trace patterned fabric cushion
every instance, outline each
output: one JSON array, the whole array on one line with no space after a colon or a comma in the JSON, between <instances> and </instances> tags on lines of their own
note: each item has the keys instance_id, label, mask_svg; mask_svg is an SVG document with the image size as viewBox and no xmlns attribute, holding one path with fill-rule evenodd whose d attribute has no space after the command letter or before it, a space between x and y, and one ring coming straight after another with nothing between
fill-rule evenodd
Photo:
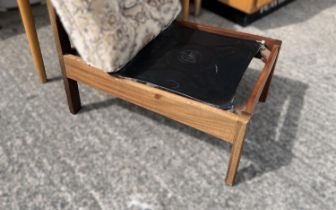
<instances>
[{"instance_id":1,"label":"patterned fabric cushion","mask_svg":"<svg viewBox=\"0 0 336 210\"><path fill-rule=\"evenodd\" d=\"M181 10L180 0L51 0L71 40L79 53L86 62L94 66L107 72L113 72L117 71L121 68L131 59L149 42L154 38L174 20Z\"/></svg>"}]
</instances>

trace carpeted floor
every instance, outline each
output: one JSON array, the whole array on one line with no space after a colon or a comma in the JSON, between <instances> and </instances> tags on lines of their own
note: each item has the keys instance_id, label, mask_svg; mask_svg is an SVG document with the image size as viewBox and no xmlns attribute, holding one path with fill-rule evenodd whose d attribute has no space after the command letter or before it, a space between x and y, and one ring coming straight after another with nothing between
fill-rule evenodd
<instances>
[{"instance_id":1,"label":"carpeted floor","mask_svg":"<svg viewBox=\"0 0 336 210\"><path fill-rule=\"evenodd\" d=\"M37 80L21 22L17 11L0 13L0 180L0 210L72 209L149 209L301 209L335 209L336 203L336 81L336 1L297 0L293 3L246 28L240 27L218 16L206 11L196 21L273 37L283 40L283 47L267 104L259 105L251 123L243 153L236 187L228 187L224 183L230 149L229 145L217 139L82 85L80 88L84 109L75 117L69 113L66 103L56 54L45 8L41 6L33 7L50 82L42 86ZM242 83L247 87L252 85L258 72L251 68Z\"/></svg>"}]
</instances>

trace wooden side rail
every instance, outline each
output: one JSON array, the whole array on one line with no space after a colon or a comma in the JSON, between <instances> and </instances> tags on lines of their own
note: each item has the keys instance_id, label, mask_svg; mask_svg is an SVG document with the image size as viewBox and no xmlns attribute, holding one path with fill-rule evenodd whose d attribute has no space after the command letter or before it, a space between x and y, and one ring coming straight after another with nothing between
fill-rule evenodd
<instances>
[{"instance_id":1,"label":"wooden side rail","mask_svg":"<svg viewBox=\"0 0 336 210\"><path fill-rule=\"evenodd\" d=\"M184 26L199 30L208 32L220 35L229 36L238 38L254 40L262 42L264 42L267 49L271 50L275 45L281 45L281 41L267 37L241 32L219 28L208 25L196 23L187 22L183 20L179 20L180 24L184 25Z\"/></svg>"},{"instance_id":2,"label":"wooden side rail","mask_svg":"<svg viewBox=\"0 0 336 210\"><path fill-rule=\"evenodd\" d=\"M239 116L233 113L222 110L188 98L137 82L113 76L100 70L88 65L79 57L72 55L65 55L64 60L66 73L66 77L76 81L79 81L92 87L102 90L111 94L112 95L167 117L200 130L231 143L234 141L235 131Z\"/></svg>"}]
</instances>

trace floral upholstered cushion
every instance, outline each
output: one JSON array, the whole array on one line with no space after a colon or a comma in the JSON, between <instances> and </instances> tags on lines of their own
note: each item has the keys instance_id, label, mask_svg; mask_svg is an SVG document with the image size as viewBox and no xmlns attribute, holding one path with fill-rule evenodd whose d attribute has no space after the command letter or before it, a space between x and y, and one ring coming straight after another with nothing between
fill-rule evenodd
<instances>
[{"instance_id":1,"label":"floral upholstered cushion","mask_svg":"<svg viewBox=\"0 0 336 210\"><path fill-rule=\"evenodd\" d=\"M181 10L180 0L51 0L71 40L79 53L86 62L94 66L107 72L113 72L117 71L121 68L131 59L149 42L154 38L174 20Z\"/></svg>"}]
</instances>

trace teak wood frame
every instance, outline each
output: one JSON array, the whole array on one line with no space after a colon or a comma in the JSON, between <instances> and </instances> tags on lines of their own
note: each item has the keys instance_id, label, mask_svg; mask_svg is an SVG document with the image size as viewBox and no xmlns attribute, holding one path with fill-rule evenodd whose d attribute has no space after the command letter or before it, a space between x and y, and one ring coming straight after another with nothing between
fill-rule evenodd
<instances>
[{"instance_id":1,"label":"teak wood frame","mask_svg":"<svg viewBox=\"0 0 336 210\"><path fill-rule=\"evenodd\" d=\"M281 41L276 40L269 38L243 33L197 24L180 21L184 26L221 35L257 40L265 42L266 49L257 56L264 61L265 65L248 100L244 106L236 112L222 110L182 96L130 80L119 78L106 73L87 64L78 56L72 51L69 39L54 9L49 0L48 3L48 9L55 37L56 45L58 52L69 108L71 113L75 114L80 110L81 105L77 82L81 82L95 88L109 93L117 97L187 125L214 136L227 142L232 144L231 156L225 182L229 185L233 185L240 159L246 131L252 114L258 101L265 102L280 49Z\"/></svg>"}]
</instances>

